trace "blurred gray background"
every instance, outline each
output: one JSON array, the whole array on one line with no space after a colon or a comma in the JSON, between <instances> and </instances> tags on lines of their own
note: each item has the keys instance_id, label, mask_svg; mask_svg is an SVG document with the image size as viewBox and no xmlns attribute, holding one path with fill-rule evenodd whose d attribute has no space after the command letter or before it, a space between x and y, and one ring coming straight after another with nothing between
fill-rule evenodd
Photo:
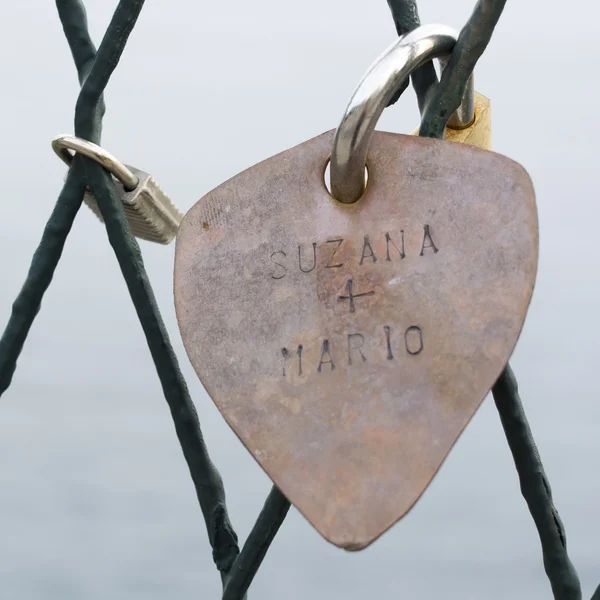
<instances>
[{"instance_id":1,"label":"blurred gray background","mask_svg":"<svg viewBox=\"0 0 600 600\"><path fill-rule=\"evenodd\" d=\"M142 332L103 228L89 210L83 206L21 358L13 384L0 403L0 595L3 600L133 600L219 598L220 585L194 491ZM567 28L563 11L550 10L546 1L509 2L491 43L476 70L476 89L492 99L494 149L522 163L532 176L537 194L541 236L538 282L526 324L512 360L526 408L568 535L570 554L579 571L586 599L600 581L600 470L598 352L600 337L598 268L600 255L595 229L600 213L596 141L600 133L595 60L598 10L593 2L571 1ZM185 212L207 191L250 165L336 126L355 86L374 59L397 37L385 0L309 0L299 3L264 0L202 3L149 0L106 92L103 145L124 161L151 172ZM493 402L488 397L429 488L410 514L367 550L352 555L327 544L293 507L253 584L250 598L279 599L388 597L465 599L550 598L536 531L520 493L517 478ZM65 166L52 152L49 141L59 133L71 133L79 83L53 2L0 2L0 81L2 197L0 201L0 328L4 325L63 181ZM146 265L195 402L211 454L224 478L232 521L243 542L270 489L270 481L230 431L195 376L181 344L173 308L172 279L174 244L164 247L141 242ZM420 0L421 21L461 27L473 8L474 0ZM379 129L409 133L419 122L412 88L381 120ZM87 0L90 28L98 45L117 0Z\"/></svg>"}]
</instances>

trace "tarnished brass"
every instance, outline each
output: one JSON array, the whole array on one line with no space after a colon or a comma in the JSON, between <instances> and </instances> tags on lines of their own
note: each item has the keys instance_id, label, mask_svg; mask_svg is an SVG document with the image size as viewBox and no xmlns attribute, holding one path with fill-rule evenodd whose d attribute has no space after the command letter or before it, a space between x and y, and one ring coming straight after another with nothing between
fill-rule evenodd
<instances>
[{"instance_id":1,"label":"tarnished brass","mask_svg":"<svg viewBox=\"0 0 600 600\"><path fill-rule=\"evenodd\" d=\"M186 351L202 383L233 430L279 488L327 540L350 551L364 548L407 513L419 498L508 361L520 333L534 288L538 251L538 225L532 181L522 167L506 157L473 146L376 131L369 146L367 190L355 204L340 204L329 196L323 178L333 140L333 130L275 156L235 176L199 200L182 220L176 244L174 289L177 317Z\"/></svg>"}]
</instances>

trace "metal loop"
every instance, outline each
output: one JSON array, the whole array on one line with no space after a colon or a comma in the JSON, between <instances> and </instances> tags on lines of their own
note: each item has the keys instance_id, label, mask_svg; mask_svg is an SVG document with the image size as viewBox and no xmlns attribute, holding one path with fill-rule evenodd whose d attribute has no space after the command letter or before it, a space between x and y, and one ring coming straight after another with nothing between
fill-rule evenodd
<instances>
[{"instance_id":1,"label":"metal loop","mask_svg":"<svg viewBox=\"0 0 600 600\"><path fill-rule=\"evenodd\" d=\"M101 147L87 140L73 136L65 135L61 135L52 140L52 147L56 154L69 166L72 162L73 156L69 150L80 153L94 160L102 166L119 180L127 191L131 191L137 187L139 180L130 169Z\"/></svg>"},{"instance_id":2,"label":"metal loop","mask_svg":"<svg viewBox=\"0 0 600 600\"><path fill-rule=\"evenodd\" d=\"M421 26L401 37L382 54L370 68L359 84L350 101L335 135L330 162L330 178L332 195L340 202L353 203L361 197L366 187L365 176L366 158L371 137L380 116L394 94L415 69L435 58L447 58L454 48L458 35L455 30L447 26L434 24ZM473 79L471 76L464 92L461 105L451 117L452 128L468 127L473 120Z\"/></svg>"}]
</instances>

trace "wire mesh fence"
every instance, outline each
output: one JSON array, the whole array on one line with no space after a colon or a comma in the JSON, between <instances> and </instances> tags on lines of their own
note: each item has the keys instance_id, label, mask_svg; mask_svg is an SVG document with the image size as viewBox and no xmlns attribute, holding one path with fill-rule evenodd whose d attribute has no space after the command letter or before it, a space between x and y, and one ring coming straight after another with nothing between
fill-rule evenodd
<instances>
[{"instance_id":1,"label":"wire mesh fence","mask_svg":"<svg viewBox=\"0 0 600 600\"><path fill-rule=\"evenodd\" d=\"M103 168L91 159L78 154L74 158L63 188L34 255L24 284L13 305L12 313L0 341L0 396L8 389L32 324L39 311L87 188L93 192L104 221L109 241L113 249L143 330L171 413L176 433L193 482L204 519L215 564L222 578L224 600L243 599L291 505L274 485L242 549L228 515L222 479L210 458L203 438L199 420L173 350L147 275L139 245L132 234L112 178ZM544 565L555 599L576 600L582 597L578 576L567 554L565 531L552 499L552 494L523 409L514 375L508 364L492 391L520 481L521 489L540 537ZM143 0L121 0L97 50L90 38L84 4L78 0L56 0L58 14L75 63L81 87L75 110L75 136L101 144L102 120L105 110L103 92L125 49L128 38L144 5ZM442 138L448 117L458 106L466 83L490 39L505 5L502 0L479 0L471 17L461 30L458 41L439 82L432 63L427 63L413 74L412 81L422 114L420 136ZM420 25L416 2L408 0L387 0L399 36ZM591 599L600 600L600 585Z\"/></svg>"}]
</instances>

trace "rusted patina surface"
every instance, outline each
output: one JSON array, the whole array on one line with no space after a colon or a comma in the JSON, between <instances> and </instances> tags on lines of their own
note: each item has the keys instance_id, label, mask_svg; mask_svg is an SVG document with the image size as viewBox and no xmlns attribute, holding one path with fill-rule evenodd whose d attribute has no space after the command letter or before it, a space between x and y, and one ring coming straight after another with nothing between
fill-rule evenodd
<instances>
[{"instance_id":1,"label":"rusted patina surface","mask_svg":"<svg viewBox=\"0 0 600 600\"><path fill-rule=\"evenodd\" d=\"M244 171L206 195L185 215L178 234L175 264L175 305L184 345L198 376L230 426L280 489L326 539L346 549L363 549L409 511L419 498L504 367L518 339L533 290L537 266L538 232L534 193L530 178L520 165L500 155L469 146L376 131L368 154L369 181L365 195L354 205L342 205L331 199L322 181L334 133L328 132Z\"/></svg>"}]
</instances>

